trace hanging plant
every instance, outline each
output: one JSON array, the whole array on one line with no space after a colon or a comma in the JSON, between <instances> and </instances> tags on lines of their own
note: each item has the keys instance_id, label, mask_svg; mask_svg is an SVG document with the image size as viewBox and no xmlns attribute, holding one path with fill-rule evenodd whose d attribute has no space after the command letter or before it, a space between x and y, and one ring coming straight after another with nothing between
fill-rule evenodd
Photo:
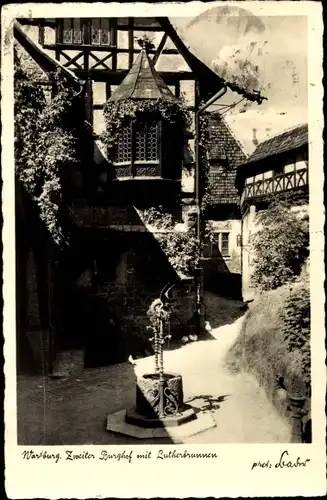
<instances>
[{"instance_id":1,"label":"hanging plant","mask_svg":"<svg viewBox=\"0 0 327 500\"><path fill-rule=\"evenodd\" d=\"M38 205L40 217L45 224L53 239L58 244L67 243L69 229L64 227L63 219L68 217L64 210L62 185L66 167L78 161L77 132L73 117L72 119L75 93L67 79L58 71L49 75L55 94L51 102L47 102L40 86L33 79L25 74L18 57L15 52L14 67L14 92L15 102L14 106L15 120L15 173L27 192Z\"/></svg>"},{"instance_id":2,"label":"hanging plant","mask_svg":"<svg viewBox=\"0 0 327 500\"><path fill-rule=\"evenodd\" d=\"M151 120L161 119L172 125L173 124L179 126L181 130L186 130L190 128L192 122L190 114L185 103L181 100L176 100L172 101L161 98L154 100L136 100L130 99L114 102L107 102L104 109L105 129L101 137L102 142L105 144L109 158L113 158L116 150L118 137L125 126L131 121L135 121L151 117Z\"/></svg>"}]
</instances>

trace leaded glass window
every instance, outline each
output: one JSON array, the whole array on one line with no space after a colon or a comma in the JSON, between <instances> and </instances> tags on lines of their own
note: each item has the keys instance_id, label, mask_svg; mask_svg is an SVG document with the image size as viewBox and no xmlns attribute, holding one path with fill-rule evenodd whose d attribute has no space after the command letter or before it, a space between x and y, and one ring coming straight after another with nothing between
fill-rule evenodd
<instances>
[{"instance_id":1,"label":"leaded glass window","mask_svg":"<svg viewBox=\"0 0 327 500\"><path fill-rule=\"evenodd\" d=\"M100 19L92 19L91 36L91 44L98 45L100 45L100 35L101 31L100 24Z\"/></svg>"},{"instance_id":2,"label":"leaded glass window","mask_svg":"<svg viewBox=\"0 0 327 500\"><path fill-rule=\"evenodd\" d=\"M109 18L96 18L92 19L91 34L91 44L96 45L110 45L110 33Z\"/></svg>"},{"instance_id":3,"label":"leaded glass window","mask_svg":"<svg viewBox=\"0 0 327 500\"><path fill-rule=\"evenodd\" d=\"M117 143L117 148L116 161L117 163L126 162L131 162L132 156L132 133L131 124L123 128L123 129L119 135Z\"/></svg>"},{"instance_id":4,"label":"leaded glass window","mask_svg":"<svg viewBox=\"0 0 327 500\"><path fill-rule=\"evenodd\" d=\"M150 122L148 123L140 123L136 124L135 137L135 161L158 161L158 122Z\"/></svg>"},{"instance_id":5,"label":"leaded glass window","mask_svg":"<svg viewBox=\"0 0 327 500\"><path fill-rule=\"evenodd\" d=\"M82 44L83 40L81 22L79 18L75 18L73 19L64 19L63 22L63 43L70 44Z\"/></svg>"},{"instance_id":6,"label":"leaded glass window","mask_svg":"<svg viewBox=\"0 0 327 500\"><path fill-rule=\"evenodd\" d=\"M127 162L132 162L132 150L134 146L134 161L138 161L155 162L159 161L158 141L159 131L159 122L138 122L126 126L121 132L118 138L117 144L116 163Z\"/></svg>"},{"instance_id":7,"label":"leaded glass window","mask_svg":"<svg viewBox=\"0 0 327 500\"><path fill-rule=\"evenodd\" d=\"M82 31L80 19L76 18L74 19L73 20L73 43L76 44L81 44L82 42Z\"/></svg>"},{"instance_id":8,"label":"leaded glass window","mask_svg":"<svg viewBox=\"0 0 327 500\"><path fill-rule=\"evenodd\" d=\"M64 19L63 24L63 43L72 43L73 39L73 32L71 24L71 19Z\"/></svg>"}]
</instances>

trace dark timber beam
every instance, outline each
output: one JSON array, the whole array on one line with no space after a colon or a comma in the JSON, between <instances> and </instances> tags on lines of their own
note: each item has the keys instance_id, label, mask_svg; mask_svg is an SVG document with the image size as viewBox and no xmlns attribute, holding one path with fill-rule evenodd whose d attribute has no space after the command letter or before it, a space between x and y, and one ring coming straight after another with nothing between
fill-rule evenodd
<instances>
[{"instance_id":1,"label":"dark timber beam","mask_svg":"<svg viewBox=\"0 0 327 500\"><path fill-rule=\"evenodd\" d=\"M167 33L164 33L164 34L160 42L154 55L152 59L153 66L155 66L157 62L159 57L163 50L168 37Z\"/></svg>"},{"instance_id":2,"label":"dark timber beam","mask_svg":"<svg viewBox=\"0 0 327 500\"><path fill-rule=\"evenodd\" d=\"M39 19L31 18L17 18L17 19L21 25L34 26L41 26L55 28L56 26L56 19L47 19L37 18Z\"/></svg>"},{"instance_id":3,"label":"dark timber beam","mask_svg":"<svg viewBox=\"0 0 327 500\"><path fill-rule=\"evenodd\" d=\"M134 20L131 16L128 19L128 67L131 68L133 64L134 52L134 30L133 32L134 24Z\"/></svg>"},{"instance_id":4,"label":"dark timber beam","mask_svg":"<svg viewBox=\"0 0 327 500\"><path fill-rule=\"evenodd\" d=\"M117 19L113 18L111 19L110 20L110 46L114 48L117 48ZM117 70L117 53L115 52L113 53L112 62L112 70L115 71Z\"/></svg>"},{"instance_id":5,"label":"dark timber beam","mask_svg":"<svg viewBox=\"0 0 327 500\"><path fill-rule=\"evenodd\" d=\"M142 49L134 48L131 49L127 48L117 48L116 46L110 45L105 46L105 45L78 44L77 44L56 43L58 44L45 44L44 48L48 50L55 50L59 48L62 50L81 50L85 49L89 50L93 50L97 52L111 52L115 54L120 53L125 53L129 54L131 51L135 54L139 53ZM176 49L164 49L160 52L167 55L178 55L179 51ZM156 50L152 49L148 49L150 54L156 54Z\"/></svg>"},{"instance_id":6,"label":"dark timber beam","mask_svg":"<svg viewBox=\"0 0 327 500\"><path fill-rule=\"evenodd\" d=\"M79 86L80 90L84 82L80 81L76 75L70 70L66 68L57 60L50 56L37 44L33 42L23 30L16 20L14 23L14 37L28 53L45 72L54 71L58 68L62 70L69 79Z\"/></svg>"},{"instance_id":7,"label":"dark timber beam","mask_svg":"<svg viewBox=\"0 0 327 500\"><path fill-rule=\"evenodd\" d=\"M190 51L185 44L167 17L156 18L160 24L162 28L169 36L179 52L195 75L200 77L208 82L211 82L216 92L218 89L223 87L223 82L216 73L212 70L192 53Z\"/></svg>"},{"instance_id":8,"label":"dark timber beam","mask_svg":"<svg viewBox=\"0 0 327 500\"><path fill-rule=\"evenodd\" d=\"M88 71L77 69L72 69L75 75L81 79L86 80L90 78L95 81L102 82L110 82L111 85L119 85L127 74L129 69L123 70L119 70L115 71L109 70L95 69L93 72L92 68ZM194 80L194 75L190 72L172 72L166 71L168 72L158 72L163 79L167 85L176 85L178 81L185 80Z\"/></svg>"}]
</instances>

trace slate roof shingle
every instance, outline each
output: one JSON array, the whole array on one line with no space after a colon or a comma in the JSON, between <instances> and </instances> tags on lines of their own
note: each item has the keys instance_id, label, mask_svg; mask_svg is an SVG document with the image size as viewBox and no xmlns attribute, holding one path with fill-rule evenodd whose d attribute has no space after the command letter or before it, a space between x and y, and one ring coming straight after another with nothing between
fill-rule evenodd
<instances>
[{"instance_id":1,"label":"slate roof shingle","mask_svg":"<svg viewBox=\"0 0 327 500\"><path fill-rule=\"evenodd\" d=\"M209 139L208 155L211 165L209 175L209 201L210 205L239 203L240 198L235 186L235 181L238 164L245 161L246 157L241 145L234 136L224 119L217 112L208 114Z\"/></svg>"},{"instance_id":2,"label":"slate roof shingle","mask_svg":"<svg viewBox=\"0 0 327 500\"><path fill-rule=\"evenodd\" d=\"M291 151L308 144L308 124L302 124L287 130L282 133L268 139L259 144L253 154L244 162L239 166L243 166L261 161L271 156L277 155Z\"/></svg>"},{"instance_id":3,"label":"slate roof shingle","mask_svg":"<svg viewBox=\"0 0 327 500\"><path fill-rule=\"evenodd\" d=\"M117 89L113 93L108 102L115 102L127 99L148 99L155 100L161 98L172 101L178 100L171 91L154 68L150 61L145 49L142 49L127 75Z\"/></svg>"}]
</instances>

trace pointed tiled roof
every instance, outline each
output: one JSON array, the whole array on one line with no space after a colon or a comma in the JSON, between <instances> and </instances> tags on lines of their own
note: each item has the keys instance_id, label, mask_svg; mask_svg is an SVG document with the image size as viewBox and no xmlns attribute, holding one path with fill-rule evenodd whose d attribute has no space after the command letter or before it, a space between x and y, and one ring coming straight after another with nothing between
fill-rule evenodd
<instances>
[{"instance_id":1,"label":"pointed tiled roof","mask_svg":"<svg viewBox=\"0 0 327 500\"><path fill-rule=\"evenodd\" d=\"M218 113L207 113L208 123L208 157L211 164L208 177L209 191L209 202L211 206L219 204L235 204L239 203L239 195L235 187L235 181L237 170L237 165L245 160L246 156L240 144L234 136L223 117Z\"/></svg>"},{"instance_id":2,"label":"pointed tiled roof","mask_svg":"<svg viewBox=\"0 0 327 500\"><path fill-rule=\"evenodd\" d=\"M291 128L264 141L259 144L253 154L241 165L245 165L263 160L271 156L282 154L308 144L308 124L306 123Z\"/></svg>"},{"instance_id":3,"label":"pointed tiled roof","mask_svg":"<svg viewBox=\"0 0 327 500\"><path fill-rule=\"evenodd\" d=\"M129 99L147 99L156 100L160 98L167 100L174 101L178 100L170 90L154 68L144 47L137 57L129 72L118 88L115 91L110 98L108 102L114 102Z\"/></svg>"}]
</instances>

